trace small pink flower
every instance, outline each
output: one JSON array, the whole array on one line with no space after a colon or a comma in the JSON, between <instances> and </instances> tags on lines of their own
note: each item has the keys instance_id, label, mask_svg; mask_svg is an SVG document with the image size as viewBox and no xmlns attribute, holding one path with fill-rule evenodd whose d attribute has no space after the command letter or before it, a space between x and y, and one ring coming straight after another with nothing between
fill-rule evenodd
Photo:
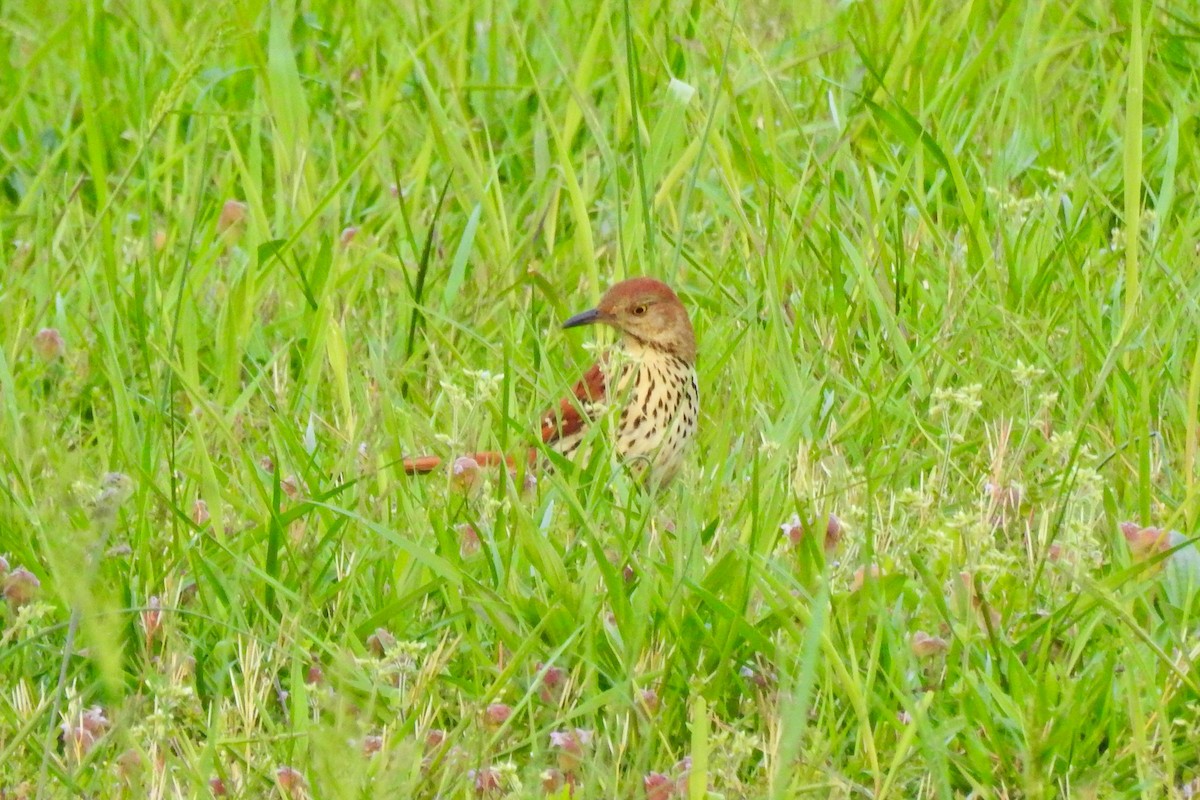
<instances>
[{"instance_id":1,"label":"small pink flower","mask_svg":"<svg viewBox=\"0 0 1200 800\"><path fill-rule=\"evenodd\" d=\"M855 593L862 588L868 579L873 580L877 579L882 576L882 572L878 566L871 565L867 568L859 567L855 572L852 579L850 591Z\"/></svg>"},{"instance_id":2,"label":"small pink flower","mask_svg":"<svg viewBox=\"0 0 1200 800\"><path fill-rule=\"evenodd\" d=\"M320 685L324 680L323 670L321 665L314 661L308 668L305 677L305 683L310 686Z\"/></svg>"},{"instance_id":3,"label":"small pink flower","mask_svg":"<svg viewBox=\"0 0 1200 800\"><path fill-rule=\"evenodd\" d=\"M1156 527L1143 527L1131 522L1125 522L1120 524L1120 530L1126 539L1132 555L1135 560L1144 560L1169 549L1170 545L1169 533L1164 529Z\"/></svg>"},{"instance_id":4,"label":"small pink flower","mask_svg":"<svg viewBox=\"0 0 1200 800\"><path fill-rule=\"evenodd\" d=\"M307 782L302 774L297 770L289 766L282 766L277 768L275 774L276 780L282 792L289 797L301 797L306 796Z\"/></svg>"},{"instance_id":5,"label":"small pink flower","mask_svg":"<svg viewBox=\"0 0 1200 800\"><path fill-rule=\"evenodd\" d=\"M910 637L910 646L914 654L919 658L924 659L946 651L949 645L946 640L939 637L931 636L923 631L917 631Z\"/></svg>"},{"instance_id":6,"label":"small pink flower","mask_svg":"<svg viewBox=\"0 0 1200 800\"><path fill-rule=\"evenodd\" d=\"M660 707L661 703L660 697L654 689L650 688L641 691L640 696L641 704L644 709L649 715L653 715L657 713Z\"/></svg>"},{"instance_id":7,"label":"small pink flower","mask_svg":"<svg viewBox=\"0 0 1200 800\"><path fill-rule=\"evenodd\" d=\"M539 698L545 703L554 705L561 696L568 676L564 669L554 666L546 666L539 662L536 667L541 676L541 685L539 691Z\"/></svg>"},{"instance_id":8,"label":"small pink flower","mask_svg":"<svg viewBox=\"0 0 1200 800\"><path fill-rule=\"evenodd\" d=\"M574 773L580 765L586 748L592 742L593 734L590 730L577 728L572 730L553 731L550 735L550 744L551 748L558 750L558 766L565 773Z\"/></svg>"},{"instance_id":9,"label":"small pink flower","mask_svg":"<svg viewBox=\"0 0 1200 800\"><path fill-rule=\"evenodd\" d=\"M473 526L467 523L464 523L457 526L460 543L460 556L465 559L470 557L479 552L481 545L479 535Z\"/></svg>"},{"instance_id":10,"label":"small pink flower","mask_svg":"<svg viewBox=\"0 0 1200 800\"><path fill-rule=\"evenodd\" d=\"M455 458L451 468L451 482L456 488L464 490L472 488L479 480L481 473L481 467L475 459L465 456Z\"/></svg>"},{"instance_id":11,"label":"small pink flower","mask_svg":"<svg viewBox=\"0 0 1200 800\"><path fill-rule=\"evenodd\" d=\"M394 648L397 642L396 638L390 632L384 628L377 628L373 634L369 636L366 643L371 652L377 656L382 656Z\"/></svg>"},{"instance_id":12,"label":"small pink flower","mask_svg":"<svg viewBox=\"0 0 1200 800\"><path fill-rule=\"evenodd\" d=\"M664 773L656 772L650 772L644 778L643 783L646 800L669 800L676 794L676 784L674 780Z\"/></svg>"},{"instance_id":13,"label":"small pink flower","mask_svg":"<svg viewBox=\"0 0 1200 800\"><path fill-rule=\"evenodd\" d=\"M69 756L77 761L81 761L108 729L110 724L104 713L103 709L98 706L93 706L80 714L77 719L62 722L63 739Z\"/></svg>"},{"instance_id":14,"label":"small pink flower","mask_svg":"<svg viewBox=\"0 0 1200 800\"><path fill-rule=\"evenodd\" d=\"M5 577L3 585L3 595L14 606L20 606L26 604L34 598L40 588L40 581L33 573L23 567L18 567Z\"/></svg>"},{"instance_id":15,"label":"small pink flower","mask_svg":"<svg viewBox=\"0 0 1200 800\"><path fill-rule=\"evenodd\" d=\"M835 549L840 542L843 532L843 525L837 515L831 512L826 523L826 530L824 543L824 547L827 552Z\"/></svg>"},{"instance_id":16,"label":"small pink flower","mask_svg":"<svg viewBox=\"0 0 1200 800\"><path fill-rule=\"evenodd\" d=\"M790 541L793 546L799 545L803 538L805 531L804 526L798 514L793 513L791 517L780 525L782 534Z\"/></svg>"},{"instance_id":17,"label":"small pink flower","mask_svg":"<svg viewBox=\"0 0 1200 800\"><path fill-rule=\"evenodd\" d=\"M816 531L820 525L813 520L802 521L798 514L794 514L780 526L783 535L788 538L793 546L798 546L810 531ZM824 530L823 547L827 554L836 549L843 534L843 526L836 514L830 513L825 521Z\"/></svg>"},{"instance_id":18,"label":"small pink flower","mask_svg":"<svg viewBox=\"0 0 1200 800\"><path fill-rule=\"evenodd\" d=\"M369 735L364 738L363 743L363 754L368 757L372 756L381 751L383 746L383 738L378 735Z\"/></svg>"},{"instance_id":19,"label":"small pink flower","mask_svg":"<svg viewBox=\"0 0 1200 800\"><path fill-rule=\"evenodd\" d=\"M248 208L246 203L231 199L224 202L218 218L217 226L218 232L224 233L240 225L244 222Z\"/></svg>"},{"instance_id":20,"label":"small pink flower","mask_svg":"<svg viewBox=\"0 0 1200 800\"><path fill-rule=\"evenodd\" d=\"M295 501L300 499L305 489L302 481L296 475L290 475L282 479L280 486L283 492L290 500Z\"/></svg>"},{"instance_id":21,"label":"small pink flower","mask_svg":"<svg viewBox=\"0 0 1200 800\"><path fill-rule=\"evenodd\" d=\"M446 732L441 729L432 729L426 734L425 741L425 747L427 751L436 749L442 745L446 739Z\"/></svg>"},{"instance_id":22,"label":"small pink flower","mask_svg":"<svg viewBox=\"0 0 1200 800\"><path fill-rule=\"evenodd\" d=\"M359 228L355 226L348 226L342 230L339 239L339 244L344 248L350 245L357 235L359 231Z\"/></svg>"},{"instance_id":23,"label":"small pink flower","mask_svg":"<svg viewBox=\"0 0 1200 800\"><path fill-rule=\"evenodd\" d=\"M758 689L769 689L773 682L773 677L770 673L751 665L743 665L739 671L739 675Z\"/></svg>"},{"instance_id":24,"label":"small pink flower","mask_svg":"<svg viewBox=\"0 0 1200 800\"><path fill-rule=\"evenodd\" d=\"M193 505L192 514L192 519L195 525L202 527L208 523L210 519L210 514L208 506L205 500L201 499L196 499Z\"/></svg>"},{"instance_id":25,"label":"small pink flower","mask_svg":"<svg viewBox=\"0 0 1200 800\"><path fill-rule=\"evenodd\" d=\"M511 716L513 712L512 708L508 704L502 703L492 703L485 708L484 717L484 722L487 727L495 729L501 727Z\"/></svg>"},{"instance_id":26,"label":"small pink flower","mask_svg":"<svg viewBox=\"0 0 1200 800\"><path fill-rule=\"evenodd\" d=\"M59 359L65 354L65 342L60 332L54 328L43 328L36 333L33 339L33 348L38 357L47 362L51 362Z\"/></svg>"},{"instance_id":27,"label":"small pink flower","mask_svg":"<svg viewBox=\"0 0 1200 800\"><path fill-rule=\"evenodd\" d=\"M468 776L473 782L476 794L480 795L499 794L503 788L503 782L501 773L493 767L485 767L478 770L469 770Z\"/></svg>"},{"instance_id":28,"label":"small pink flower","mask_svg":"<svg viewBox=\"0 0 1200 800\"><path fill-rule=\"evenodd\" d=\"M159 596L151 596L147 602L147 606L141 613L141 620L145 636L146 647L150 648L161 631L162 623L162 611Z\"/></svg>"},{"instance_id":29,"label":"small pink flower","mask_svg":"<svg viewBox=\"0 0 1200 800\"><path fill-rule=\"evenodd\" d=\"M549 795L554 795L562 790L566 785L570 787L569 792L572 797L574 793L574 784L570 775L566 775L559 769L551 768L542 772L540 777L543 792Z\"/></svg>"}]
</instances>

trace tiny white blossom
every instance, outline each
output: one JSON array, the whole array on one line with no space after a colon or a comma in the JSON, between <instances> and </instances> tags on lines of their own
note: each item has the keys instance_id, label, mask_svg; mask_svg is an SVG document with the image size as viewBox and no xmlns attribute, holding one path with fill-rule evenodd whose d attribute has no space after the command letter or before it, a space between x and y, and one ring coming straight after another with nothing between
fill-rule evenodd
<instances>
[{"instance_id":1,"label":"tiny white blossom","mask_svg":"<svg viewBox=\"0 0 1200 800\"><path fill-rule=\"evenodd\" d=\"M696 94L696 88L689 84L673 77L668 84L668 92L671 98L676 101L685 106L689 104Z\"/></svg>"}]
</instances>

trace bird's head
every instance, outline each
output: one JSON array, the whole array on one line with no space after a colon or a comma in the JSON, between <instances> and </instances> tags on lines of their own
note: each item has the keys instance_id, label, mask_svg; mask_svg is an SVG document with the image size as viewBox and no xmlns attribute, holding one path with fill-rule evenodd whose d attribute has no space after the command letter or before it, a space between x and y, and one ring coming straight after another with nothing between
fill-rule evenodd
<instances>
[{"instance_id":1,"label":"bird's head","mask_svg":"<svg viewBox=\"0 0 1200 800\"><path fill-rule=\"evenodd\" d=\"M596 308L571 316L562 327L567 328L596 323L606 324L618 329L626 341L674 355L690 363L694 362L696 353L694 332L686 310L675 293L665 284L652 278L640 277L626 280L613 285L605 294Z\"/></svg>"}]
</instances>

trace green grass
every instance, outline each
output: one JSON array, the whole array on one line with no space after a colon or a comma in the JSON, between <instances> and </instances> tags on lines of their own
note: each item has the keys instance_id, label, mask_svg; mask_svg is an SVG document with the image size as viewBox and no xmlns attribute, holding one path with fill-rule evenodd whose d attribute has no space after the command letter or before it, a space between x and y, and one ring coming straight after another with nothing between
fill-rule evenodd
<instances>
[{"instance_id":1,"label":"green grass","mask_svg":"<svg viewBox=\"0 0 1200 800\"><path fill-rule=\"evenodd\" d=\"M1119 522L1196 532L1200 386L1200 11L1186 3L620 2L167 4L129 3L7 3L0 10L0 539L8 570L0 619L0 797L207 796L217 780L231 797L568 797L673 797L1182 797L1200 772L1199 608L1184 574L1130 551ZM701 430L687 469L662 497L644 498L604 459L543 475L531 491L499 472L470 487L405 476L396 463L406 453L519 447L591 358L590 335L557 328L617 279L640 273L671 282L692 314L700 342ZM827 553L815 533L835 513L843 536ZM796 544L784 531L793 515L810 522Z\"/></svg>"}]
</instances>

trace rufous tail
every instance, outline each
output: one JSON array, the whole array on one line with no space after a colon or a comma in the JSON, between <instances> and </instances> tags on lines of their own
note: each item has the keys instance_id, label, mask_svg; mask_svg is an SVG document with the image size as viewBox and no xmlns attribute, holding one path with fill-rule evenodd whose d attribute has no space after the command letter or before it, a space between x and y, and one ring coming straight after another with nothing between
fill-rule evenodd
<instances>
[{"instance_id":1,"label":"rufous tail","mask_svg":"<svg viewBox=\"0 0 1200 800\"><path fill-rule=\"evenodd\" d=\"M513 469L517 463L514 456L506 456L497 451L481 451L464 454L451 461L452 464L462 459L469 459L475 462L479 467L496 467L503 463ZM420 456L406 457L403 461L404 471L408 474L425 474L435 471L447 461L439 456L429 455ZM529 463L534 463L537 451L531 447L528 455Z\"/></svg>"}]
</instances>

